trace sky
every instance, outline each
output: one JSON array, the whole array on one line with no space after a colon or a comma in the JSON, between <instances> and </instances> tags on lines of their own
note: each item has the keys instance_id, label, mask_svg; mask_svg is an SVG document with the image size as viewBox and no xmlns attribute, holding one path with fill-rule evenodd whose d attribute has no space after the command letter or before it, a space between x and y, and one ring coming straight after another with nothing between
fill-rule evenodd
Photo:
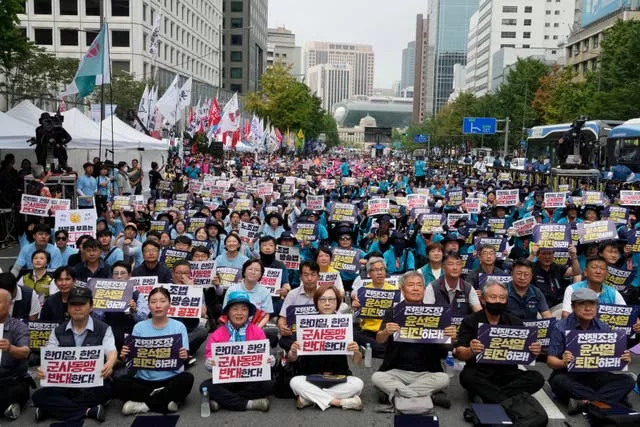
<instances>
[{"instance_id":1,"label":"sky","mask_svg":"<svg viewBox=\"0 0 640 427\"><path fill-rule=\"evenodd\" d=\"M312 41L342 42L368 44L372 45L375 53L375 88L391 89L394 82L401 79L401 71L402 49L406 48L407 42L415 40L415 31L416 15L420 13L427 14L427 0L269 0L269 15L268 22L270 28L284 26L296 35L296 45L304 47L305 43Z\"/></svg>"}]
</instances>

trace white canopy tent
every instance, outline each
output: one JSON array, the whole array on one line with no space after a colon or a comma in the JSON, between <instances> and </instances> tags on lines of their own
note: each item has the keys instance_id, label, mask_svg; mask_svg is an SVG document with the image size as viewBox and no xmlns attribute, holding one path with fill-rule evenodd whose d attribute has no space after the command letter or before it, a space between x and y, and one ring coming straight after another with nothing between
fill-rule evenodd
<instances>
[{"instance_id":1,"label":"white canopy tent","mask_svg":"<svg viewBox=\"0 0 640 427\"><path fill-rule=\"evenodd\" d=\"M33 128L7 114L0 112L0 150L13 150L23 148L28 145L26 141L33 136Z\"/></svg>"}]
</instances>

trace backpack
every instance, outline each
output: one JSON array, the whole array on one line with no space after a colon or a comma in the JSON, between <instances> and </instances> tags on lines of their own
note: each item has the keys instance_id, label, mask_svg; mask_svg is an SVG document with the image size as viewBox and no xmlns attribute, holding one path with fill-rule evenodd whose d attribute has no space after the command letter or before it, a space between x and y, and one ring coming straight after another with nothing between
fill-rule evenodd
<instances>
[{"instance_id":1,"label":"backpack","mask_svg":"<svg viewBox=\"0 0 640 427\"><path fill-rule=\"evenodd\" d=\"M536 399L528 393L523 392L502 401L500 404L511 419L514 427L545 427L548 423L548 417L546 411Z\"/></svg>"},{"instance_id":2,"label":"backpack","mask_svg":"<svg viewBox=\"0 0 640 427\"><path fill-rule=\"evenodd\" d=\"M618 404L610 404L596 401L589 404L587 408L587 418L592 427L636 426L640 425L640 413Z\"/></svg>"}]
</instances>

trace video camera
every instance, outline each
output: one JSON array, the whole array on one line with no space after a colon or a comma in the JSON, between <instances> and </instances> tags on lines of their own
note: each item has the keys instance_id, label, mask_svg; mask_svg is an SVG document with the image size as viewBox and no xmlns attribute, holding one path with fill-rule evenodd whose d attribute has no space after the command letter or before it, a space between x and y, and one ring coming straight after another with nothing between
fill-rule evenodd
<instances>
[{"instance_id":1,"label":"video camera","mask_svg":"<svg viewBox=\"0 0 640 427\"><path fill-rule=\"evenodd\" d=\"M583 128L588 119L584 114L574 121L568 131L564 133L561 139L559 140L558 155L560 167L565 168L594 168L595 147L593 141L587 141L583 132Z\"/></svg>"},{"instance_id":2,"label":"video camera","mask_svg":"<svg viewBox=\"0 0 640 427\"><path fill-rule=\"evenodd\" d=\"M64 118L59 112L52 116L49 113L45 112L40 115L39 122L40 126L36 127L36 136L28 141L31 145L36 145L35 150L38 164L46 168L48 163L49 157L58 159L59 169L66 169L68 156L65 148L66 144L72 140L72 138L63 127Z\"/></svg>"}]
</instances>

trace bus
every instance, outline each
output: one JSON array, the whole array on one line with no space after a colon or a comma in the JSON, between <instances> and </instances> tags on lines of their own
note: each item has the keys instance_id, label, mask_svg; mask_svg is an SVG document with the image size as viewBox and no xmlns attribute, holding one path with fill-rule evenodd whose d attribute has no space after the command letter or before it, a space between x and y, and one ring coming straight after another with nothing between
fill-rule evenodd
<instances>
[{"instance_id":1,"label":"bus","mask_svg":"<svg viewBox=\"0 0 640 427\"><path fill-rule=\"evenodd\" d=\"M632 119L614 128L608 135L606 147L606 165L608 169L617 164L625 165L635 173L640 173L640 119Z\"/></svg>"},{"instance_id":2,"label":"bus","mask_svg":"<svg viewBox=\"0 0 640 427\"><path fill-rule=\"evenodd\" d=\"M553 167L559 166L556 156L556 150L559 140L565 133L571 129L572 123L565 123L563 124L556 124L531 127L528 131L526 157L529 162L533 159L541 160L548 157ZM622 121L608 120L593 120L585 122L582 128L583 134L588 143L597 141L598 153L597 157L599 166L605 164L607 138L610 132L614 127L622 124Z\"/></svg>"}]
</instances>

